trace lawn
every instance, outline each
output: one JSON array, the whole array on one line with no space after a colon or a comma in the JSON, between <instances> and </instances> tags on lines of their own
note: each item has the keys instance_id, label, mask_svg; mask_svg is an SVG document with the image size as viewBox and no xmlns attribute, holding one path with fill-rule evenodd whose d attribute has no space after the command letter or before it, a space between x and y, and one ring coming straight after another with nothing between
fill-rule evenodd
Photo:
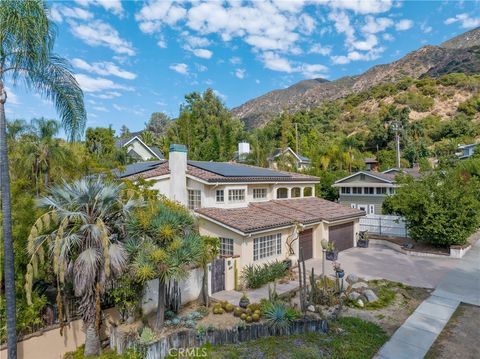
<instances>
[{"instance_id":1,"label":"lawn","mask_svg":"<svg viewBox=\"0 0 480 359\"><path fill-rule=\"evenodd\" d=\"M236 344L217 346L208 346L208 358L266 358L278 359L300 358L302 359L326 357L324 358L366 359L372 357L388 338L383 329L376 324L351 317L345 317L339 319L332 327L328 334L311 333L307 334L267 338Z\"/></svg>"}]
</instances>

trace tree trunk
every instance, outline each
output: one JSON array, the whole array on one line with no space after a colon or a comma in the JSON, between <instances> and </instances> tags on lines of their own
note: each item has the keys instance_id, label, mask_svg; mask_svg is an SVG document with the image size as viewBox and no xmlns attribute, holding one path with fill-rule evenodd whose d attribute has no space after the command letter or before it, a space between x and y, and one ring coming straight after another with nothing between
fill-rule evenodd
<instances>
[{"instance_id":1,"label":"tree trunk","mask_svg":"<svg viewBox=\"0 0 480 359\"><path fill-rule=\"evenodd\" d=\"M14 257L11 216L10 178L9 174L8 149L6 135L6 119L4 107L7 97L2 81L0 79L0 173L1 191L2 215L4 242L4 276L5 286L6 308L7 341L8 347L8 359L15 359L17 356L17 350L16 345L17 341L16 332L16 301L15 286Z\"/></svg>"},{"instance_id":2,"label":"tree trunk","mask_svg":"<svg viewBox=\"0 0 480 359\"><path fill-rule=\"evenodd\" d=\"M202 288L203 302L206 307L210 306L209 305L208 285L208 264L206 264L203 269L204 273L202 280Z\"/></svg>"},{"instance_id":3,"label":"tree trunk","mask_svg":"<svg viewBox=\"0 0 480 359\"><path fill-rule=\"evenodd\" d=\"M100 351L101 347L100 343L100 339L95 327L95 323L93 322L91 323L85 323L86 327L86 333L85 344L84 357L92 356L96 356L100 355Z\"/></svg>"},{"instance_id":4,"label":"tree trunk","mask_svg":"<svg viewBox=\"0 0 480 359\"><path fill-rule=\"evenodd\" d=\"M155 327L159 330L163 327L164 323L165 305L165 287L166 289L165 281L163 278L159 278L158 297L158 299L156 321Z\"/></svg>"}]
</instances>

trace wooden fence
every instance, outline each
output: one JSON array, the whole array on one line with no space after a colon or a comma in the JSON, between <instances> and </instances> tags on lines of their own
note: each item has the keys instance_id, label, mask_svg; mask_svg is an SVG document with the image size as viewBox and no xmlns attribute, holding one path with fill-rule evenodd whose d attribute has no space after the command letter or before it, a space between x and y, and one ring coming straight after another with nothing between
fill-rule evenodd
<instances>
[{"instance_id":1,"label":"wooden fence","mask_svg":"<svg viewBox=\"0 0 480 359\"><path fill-rule=\"evenodd\" d=\"M208 330L202 333L195 330L183 330L166 336L146 347L146 359L154 359L163 358L172 353L172 351L181 349L185 350L198 348L207 343L214 345L233 344L272 336L291 335L309 333L328 333L328 325L325 320L317 319L300 319L294 321L290 327L279 330L273 329L265 323L255 323L228 329L220 329ZM118 333L117 328L111 328L110 346L115 349L120 353L126 348L135 345L134 341L126 338L128 337ZM127 344L125 340L129 341Z\"/></svg>"}]
</instances>

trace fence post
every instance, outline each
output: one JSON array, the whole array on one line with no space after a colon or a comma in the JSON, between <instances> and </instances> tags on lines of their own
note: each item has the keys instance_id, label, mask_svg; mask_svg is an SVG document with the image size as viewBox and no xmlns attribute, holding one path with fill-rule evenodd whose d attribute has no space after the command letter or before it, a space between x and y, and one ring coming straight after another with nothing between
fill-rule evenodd
<instances>
[{"instance_id":1,"label":"fence post","mask_svg":"<svg viewBox=\"0 0 480 359\"><path fill-rule=\"evenodd\" d=\"M381 236L382 234L382 228L381 217L379 217L379 230Z\"/></svg>"}]
</instances>

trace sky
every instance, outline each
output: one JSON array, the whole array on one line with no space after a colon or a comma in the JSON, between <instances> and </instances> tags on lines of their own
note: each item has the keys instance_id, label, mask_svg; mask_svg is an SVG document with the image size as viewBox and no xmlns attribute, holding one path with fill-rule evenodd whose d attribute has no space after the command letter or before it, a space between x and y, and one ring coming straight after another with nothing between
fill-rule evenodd
<instances>
[{"instance_id":1,"label":"sky","mask_svg":"<svg viewBox=\"0 0 480 359\"><path fill-rule=\"evenodd\" d=\"M247 1L165 1L76 0L72 1L49 1L50 18L59 28L54 52L69 60L76 77L84 92L88 118L87 127L112 126L116 131L124 124L134 131L142 129L153 112L164 112L175 118L186 94L212 88L228 107L232 108L274 89L284 88L304 79L321 78L334 80L344 76L358 74L377 64L389 63L424 45L437 45L448 39L480 25L480 1L449 1L338 0L294 1L283 0ZM53 106L36 94L28 91L19 84L15 85L7 80L8 100L6 105L7 119L22 118L28 120L35 117L58 118Z\"/></svg>"}]
</instances>

